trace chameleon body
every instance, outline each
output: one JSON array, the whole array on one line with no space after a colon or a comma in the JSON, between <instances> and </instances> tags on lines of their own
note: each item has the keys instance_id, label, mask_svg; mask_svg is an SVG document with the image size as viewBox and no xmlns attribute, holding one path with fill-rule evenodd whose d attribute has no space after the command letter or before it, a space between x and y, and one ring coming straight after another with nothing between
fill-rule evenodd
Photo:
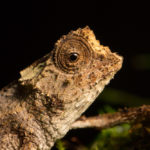
<instances>
[{"instance_id":1,"label":"chameleon body","mask_svg":"<svg viewBox=\"0 0 150 150\"><path fill-rule=\"evenodd\" d=\"M99 44L101 43L95 38L94 32L88 27L72 31L68 34L60 38L56 43L53 50L48 54L20 72L21 78L18 80L3 88L0 92L0 150L49 150L54 144L56 140L62 138L70 129L72 124L91 104L102 91L104 88L114 76L117 71L122 67L122 57L116 54L111 52L109 48Z\"/></svg>"}]
</instances>

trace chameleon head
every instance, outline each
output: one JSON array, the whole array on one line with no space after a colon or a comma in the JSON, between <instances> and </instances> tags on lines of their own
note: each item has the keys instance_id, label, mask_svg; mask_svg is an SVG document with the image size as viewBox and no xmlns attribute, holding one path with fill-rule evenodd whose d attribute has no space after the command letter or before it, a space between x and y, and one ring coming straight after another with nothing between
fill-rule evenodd
<instances>
[{"instance_id":1,"label":"chameleon head","mask_svg":"<svg viewBox=\"0 0 150 150\"><path fill-rule=\"evenodd\" d=\"M48 55L44 59L44 63L38 63L44 66L42 68L35 64L21 72L22 77L21 77L20 81L24 82L28 81L32 84L35 89L37 89L45 96L49 99L46 106L50 108L50 112L57 115L52 115L51 122L57 130L61 138L69 129L69 125L83 113L90 105L101 92L105 86L113 77L117 71L121 68L122 64L123 58L115 53L112 53L108 47L102 46L98 40L96 40L95 36L92 30L89 29L89 27L84 27L86 28L75 30L77 31L71 31L68 35L64 36L58 40L53 51Z\"/></svg>"},{"instance_id":2,"label":"chameleon head","mask_svg":"<svg viewBox=\"0 0 150 150\"><path fill-rule=\"evenodd\" d=\"M60 71L64 72L64 76L68 75L67 76L68 79L71 75L74 81L74 85L79 85L81 89L83 86L88 87L94 85L100 81L102 81L112 76L121 68L122 64L122 57L116 54L117 53L112 53L108 47L102 46L98 40L96 40L95 36L92 30L89 29L89 27L85 27L85 28L70 32L67 36L63 36L56 44L54 54L54 62L56 66Z\"/></svg>"},{"instance_id":3,"label":"chameleon head","mask_svg":"<svg viewBox=\"0 0 150 150\"><path fill-rule=\"evenodd\" d=\"M52 50L51 55L47 62L47 66L43 69L42 73L42 78L36 83L36 87L45 94L50 97L54 99L54 104L55 102L57 106L57 102L61 103L65 109L74 110L78 112L76 117L72 118L77 118L81 113L85 111L88 107L102 91L105 85L109 83L110 79L112 79L115 73L121 68L123 58L115 53L112 53L108 47L102 46L98 40L97 41L93 32L89 27L84 27L86 28L75 30L77 31L72 31L67 35L63 36L60 40L58 40L53 51ZM70 115L76 115L71 113Z\"/></svg>"}]
</instances>

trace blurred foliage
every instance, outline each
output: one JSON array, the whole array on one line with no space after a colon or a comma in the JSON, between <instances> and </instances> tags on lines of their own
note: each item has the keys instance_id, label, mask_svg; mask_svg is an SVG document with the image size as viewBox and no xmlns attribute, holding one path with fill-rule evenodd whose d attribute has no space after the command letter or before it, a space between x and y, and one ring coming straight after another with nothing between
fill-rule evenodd
<instances>
[{"instance_id":1,"label":"blurred foliage","mask_svg":"<svg viewBox=\"0 0 150 150\"><path fill-rule=\"evenodd\" d=\"M110 106L109 105L105 105L100 108L102 109L98 109L98 113L100 114L104 114L110 112L108 113L112 113L116 112L116 110Z\"/></svg>"},{"instance_id":2,"label":"blurred foliage","mask_svg":"<svg viewBox=\"0 0 150 150\"><path fill-rule=\"evenodd\" d=\"M59 140L57 140L56 144L56 148L59 150L66 150L66 147L65 149L63 141Z\"/></svg>"},{"instance_id":3,"label":"blurred foliage","mask_svg":"<svg viewBox=\"0 0 150 150\"><path fill-rule=\"evenodd\" d=\"M138 70L150 70L150 54L138 54L140 55L136 55L132 58L132 62L131 62L133 67Z\"/></svg>"},{"instance_id":4,"label":"blurred foliage","mask_svg":"<svg viewBox=\"0 0 150 150\"><path fill-rule=\"evenodd\" d=\"M127 92L116 89L110 88L107 87L104 91L100 96L101 99L106 102L110 104L116 105L131 106L139 106L143 104L150 104L150 98L144 98L128 93Z\"/></svg>"},{"instance_id":5,"label":"blurred foliage","mask_svg":"<svg viewBox=\"0 0 150 150\"><path fill-rule=\"evenodd\" d=\"M92 150L112 150L112 147L115 150L124 150L126 149L125 146L127 143L128 142L131 140L129 135L128 132L129 134L130 125L128 124L125 124L111 128L102 130L95 139L94 141L91 145L89 149Z\"/></svg>"},{"instance_id":6,"label":"blurred foliage","mask_svg":"<svg viewBox=\"0 0 150 150\"><path fill-rule=\"evenodd\" d=\"M150 122L143 122L141 123L129 125L130 124L124 124L111 128L107 129L103 129L98 135L95 139L90 146L88 146L87 150L149 150L150 148L150 141L149 143L150 135Z\"/></svg>"}]
</instances>

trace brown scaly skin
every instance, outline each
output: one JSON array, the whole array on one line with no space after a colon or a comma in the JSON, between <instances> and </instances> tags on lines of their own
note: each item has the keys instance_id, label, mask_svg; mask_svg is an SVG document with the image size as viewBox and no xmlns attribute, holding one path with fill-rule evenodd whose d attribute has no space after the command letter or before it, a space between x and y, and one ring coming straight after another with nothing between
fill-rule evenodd
<instances>
[{"instance_id":1,"label":"brown scaly skin","mask_svg":"<svg viewBox=\"0 0 150 150\"><path fill-rule=\"evenodd\" d=\"M122 66L122 57L116 54L111 52L109 48L101 45L95 38L93 31L88 28L90 27L85 27L85 28L72 31L67 35L62 37L55 45L54 50L24 70L20 72L21 78L17 81L7 86L0 91L0 150L49 150L54 144L56 140L61 138L68 132L71 127L71 125L90 105L101 92L106 84L113 78L115 74Z\"/></svg>"}]
</instances>

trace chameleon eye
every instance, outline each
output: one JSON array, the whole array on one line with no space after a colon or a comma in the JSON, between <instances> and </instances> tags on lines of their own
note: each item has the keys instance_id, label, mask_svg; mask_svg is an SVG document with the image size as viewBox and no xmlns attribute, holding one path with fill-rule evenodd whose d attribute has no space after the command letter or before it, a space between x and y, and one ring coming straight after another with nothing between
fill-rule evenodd
<instances>
[{"instance_id":1,"label":"chameleon eye","mask_svg":"<svg viewBox=\"0 0 150 150\"><path fill-rule=\"evenodd\" d=\"M81 37L76 36L72 36L68 35L68 36L61 38L58 42L55 49L54 53L54 57L55 65L61 69L63 71L69 73L76 73L82 70L83 68L87 68L91 62L92 54L93 51L87 41Z\"/></svg>"},{"instance_id":2,"label":"chameleon eye","mask_svg":"<svg viewBox=\"0 0 150 150\"><path fill-rule=\"evenodd\" d=\"M73 62L77 61L79 57L79 54L74 52L75 53L71 53L69 57L70 61Z\"/></svg>"}]
</instances>

